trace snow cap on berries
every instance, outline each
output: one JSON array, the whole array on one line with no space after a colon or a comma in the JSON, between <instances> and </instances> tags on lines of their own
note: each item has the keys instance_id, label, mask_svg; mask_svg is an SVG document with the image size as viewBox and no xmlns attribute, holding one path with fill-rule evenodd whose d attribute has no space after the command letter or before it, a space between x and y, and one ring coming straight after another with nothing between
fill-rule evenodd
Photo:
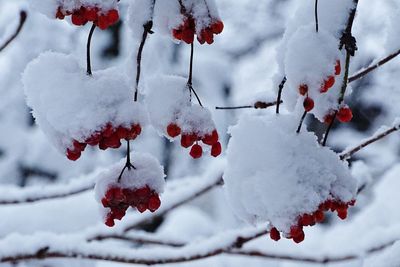
<instances>
[{"instance_id":1,"label":"snow cap on berries","mask_svg":"<svg viewBox=\"0 0 400 267\"><path fill-rule=\"evenodd\" d=\"M338 155L328 148L319 145L314 134L309 132L296 133L299 118L288 115L272 116L246 117L241 118L237 125L231 128L230 132L232 136L227 151L227 159L228 163L224 176L226 193L233 209L239 217L250 223L263 222L267 221L284 233L289 233L291 226L296 225L299 216L312 213L318 210L319 205L330 199L334 199L347 204L356 197L357 181L351 176L347 164L339 159Z\"/></svg>"}]
</instances>

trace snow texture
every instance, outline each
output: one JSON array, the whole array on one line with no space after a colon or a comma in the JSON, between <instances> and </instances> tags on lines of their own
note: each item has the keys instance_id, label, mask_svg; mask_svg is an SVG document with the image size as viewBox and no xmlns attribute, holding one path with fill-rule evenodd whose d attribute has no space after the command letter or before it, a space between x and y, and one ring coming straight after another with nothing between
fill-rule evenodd
<instances>
[{"instance_id":1,"label":"snow texture","mask_svg":"<svg viewBox=\"0 0 400 267\"><path fill-rule=\"evenodd\" d=\"M209 110L197 104L191 103L189 89L187 85L186 79L176 76L158 76L148 81L148 88L145 101L150 115L150 119L152 124L159 133L168 137L166 132L167 126L171 123L175 123L181 127L183 133L196 133L199 137L203 137L207 134L211 133L215 128L215 125L213 121ZM192 101L196 101L193 96Z\"/></svg>"},{"instance_id":2,"label":"snow texture","mask_svg":"<svg viewBox=\"0 0 400 267\"><path fill-rule=\"evenodd\" d=\"M317 210L319 205L329 199L337 200L347 203L356 197L357 182L351 175L346 163L340 161L338 155L328 148L319 145L314 134L309 132L296 133L297 118L288 115L270 116L250 117L246 116L240 119L239 123L230 130L232 136L227 151L227 167L224 175L225 187L228 198L235 213L242 219L250 223L263 222L267 221L282 231L288 233L291 226L296 224L298 216L305 214L310 214Z\"/></svg>"},{"instance_id":3,"label":"snow texture","mask_svg":"<svg viewBox=\"0 0 400 267\"><path fill-rule=\"evenodd\" d=\"M79 9L83 6L84 7L97 7L104 12L117 8L118 0L31 0L30 3L33 9L51 18L56 18L56 12L59 7L66 11L70 11L71 12Z\"/></svg>"},{"instance_id":4,"label":"snow texture","mask_svg":"<svg viewBox=\"0 0 400 267\"><path fill-rule=\"evenodd\" d=\"M399 3L396 3L396 8L394 8L394 14L390 15L388 19L388 27L386 31L386 35L387 35L385 47L386 48L386 52L390 54L396 52L400 50L400 29L398 26L400 22L400 7Z\"/></svg>"},{"instance_id":5,"label":"snow texture","mask_svg":"<svg viewBox=\"0 0 400 267\"><path fill-rule=\"evenodd\" d=\"M107 123L111 123L113 127L123 126L127 127L133 124L140 124L142 128L148 123L148 115L143 105L133 101L133 94L124 72L116 68L111 68L94 72L92 77L85 74L85 70L80 66L73 56L52 52L48 52L41 55L28 65L23 75L23 81L28 105L32 108L34 117L41 128L61 152L65 152L67 148L71 147L73 138L82 143L95 132L101 130ZM43 80L43 73L52 74Z\"/></svg>"},{"instance_id":6,"label":"snow texture","mask_svg":"<svg viewBox=\"0 0 400 267\"><path fill-rule=\"evenodd\" d=\"M135 0L130 3L128 11L128 24L133 36L137 39L141 39L141 37L143 33L143 25L152 20L153 17L154 7L151 0Z\"/></svg>"},{"instance_id":7,"label":"snow texture","mask_svg":"<svg viewBox=\"0 0 400 267\"><path fill-rule=\"evenodd\" d=\"M107 170L99 174L98 177L95 188L95 197L101 204L101 201L108 189L115 186L116 187L131 189L139 189L147 186L159 194L164 191L165 182L164 177L165 177L163 168L158 161L158 160L149 154L145 154L131 153L131 162L135 168L126 168L121 177L120 182L118 179L126 163L126 159L123 159L118 163L112 166Z\"/></svg>"},{"instance_id":8,"label":"snow texture","mask_svg":"<svg viewBox=\"0 0 400 267\"><path fill-rule=\"evenodd\" d=\"M299 94L299 87L302 85L308 85L308 96L314 100L315 106L311 113L315 115L320 121L324 120L325 115L329 114L329 110L337 110L337 100L339 96L341 87L342 75L335 76L335 66L337 61L341 59L337 44L337 40L328 32L322 29L316 34L314 25L310 25L299 28L289 41L285 57L285 71L287 79L286 87L283 93L283 98L286 106L292 111L296 104L303 106L304 97ZM321 94L321 88L330 75L335 78L335 84L326 92Z\"/></svg>"}]
</instances>

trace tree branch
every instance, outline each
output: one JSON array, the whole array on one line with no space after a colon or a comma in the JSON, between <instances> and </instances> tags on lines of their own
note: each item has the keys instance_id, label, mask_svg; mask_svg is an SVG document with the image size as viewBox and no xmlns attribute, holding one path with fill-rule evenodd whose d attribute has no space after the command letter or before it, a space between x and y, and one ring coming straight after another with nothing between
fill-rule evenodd
<instances>
[{"instance_id":1,"label":"tree branch","mask_svg":"<svg viewBox=\"0 0 400 267\"><path fill-rule=\"evenodd\" d=\"M366 68L367 69L362 70L357 73L353 75L349 78L349 83L350 83L362 78L368 74L373 71L392 60L398 56L399 54L400 56L400 48L399 50L392 54L391 54Z\"/></svg>"},{"instance_id":2,"label":"tree branch","mask_svg":"<svg viewBox=\"0 0 400 267\"><path fill-rule=\"evenodd\" d=\"M214 109L219 110L228 110L243 109L247 109L251 108L258 109L264 109L277 105L277 101L269 102L258 101L253 105L236 106L230 107L217 107ZM283 101L280 101L280 103L283 103Z\"/></svg>"},{"instance_id":3,"label":"tree branch","mask_svg":"<svg viewBox=\"0 0 400 267\"><path fill-rule=\"evenodd\" d=\"M347 149L341 153L339 155L342 160L346 160L348 159L356 153L367 146L376 142L382 139L399 130L400 130L400 124L399 124L382 132L379 132L371 137L365 140L360 144L354 147Z\"/></svg>"},{"instance_id":4,"label":"tree branch","mask_svg":"<svg viewBox=\"0 0 400 267\"><path fill-rule=\"evenodd\" d=\"M13 35L12 35L6 40L4 44L0 46L0 52L1 52L17 37L21 31L26 21L27 17L27 12L25 11L20 11L20 17L19 24L16 30Z\"/></svg>"}]
</instances>

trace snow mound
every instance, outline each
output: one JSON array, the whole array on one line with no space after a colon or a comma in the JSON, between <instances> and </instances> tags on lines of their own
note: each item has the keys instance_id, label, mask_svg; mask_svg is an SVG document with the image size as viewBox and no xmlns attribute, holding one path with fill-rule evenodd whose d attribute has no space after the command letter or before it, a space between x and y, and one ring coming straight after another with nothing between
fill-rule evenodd
<instances>
[{"instance_id":1,"label":"snow mound","mask_svg":"<svg viewBox=\"0 0 400 267\"><path fill-rule=\"evenodd\" d=\"M227 166L224 176L226 194L233 209L240 218L252 224L267 221L284 233L289 233L291 226L296 225L299 216L306 214L311 214L318 209L319 205L328 200L332 200L347 203L356 198L357 182L351 175L347 164L341 161L336 153L328 148L319 145L314 134L309 132L296 133L297 118L287 115L274 116L247 117L241 118L237 125L231 128L230 132L232 136L227 151Z\"/></svg>"}]
</instances>

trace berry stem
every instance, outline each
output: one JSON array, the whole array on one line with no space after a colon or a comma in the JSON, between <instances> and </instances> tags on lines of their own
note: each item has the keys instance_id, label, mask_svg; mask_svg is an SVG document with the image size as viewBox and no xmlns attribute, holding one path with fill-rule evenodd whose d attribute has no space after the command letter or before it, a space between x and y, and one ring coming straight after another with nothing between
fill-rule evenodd
<instances>
[{"instance_id":1,"label":"berry stem","mask_svg":"<svg viewBox=\"0 0 400 267\"><path fill-rule=\"evenodd\" d=\"M130 170L131 168L136 169L134 165L131 163L130 150L130 142L129 140L125 140L127 141L126 159L126 163L125 165L121 171L120 175L118 177L118 183L120 183L122 176L126 169Z\"/></svg>"},{"instance_id":2,"label":"berry stem","mask_svg":"<svg viewBox=\"0 0 400 267\"><path fill-rule=\"evenodd\" d=\"M319 28L318 13L318 0L315 0L315 21L316 31L318 34Z\"/></svg>"},{"instance_id":3,"label":"berry stem","mask_svg":"<svg viewBox=\"0 0 400 267\"><path fill-rule=\"evenodd\" d=\"M27 17L27 12L25 11L20 11L20 17L19 24L15 32L6 40L4 44L0 46L0 52L1 52L17 37L21 31L26 21Z\"/></svg>"},{"instance_id":4,"label":"berry stem","mask_svg":"<svg viewBox=\"0 0 400 267\"><path fill-rule=\"evenodd\" d=\"M277 104L277 102L276 101L270 102L265 102L259 101L252 105L235 106L231 107L217 107L214 109L219 110L227 110L244 109L252 108L257 109L265 109L269 107L276 106ZM283 103L281 100L280 103Z\"/></svg>"},{"instance_id":5,"label":"berry stem","mask_svg":"<svg viewBox=\"0 0 400 267\"><path fill-rule=\"evenodd\" d=\"M134 97L134 101L137 102L138 100L139 85L141 73L141 64L143 51L148 35L149 34L153 34L154 32L152 31L153 23L153 22L154 21L150 20L144 24L143 27L143 33L141 42L138 51L136 60L137 64L136 80ZM154 13L154 9L155 1L157 0L152 0L152 14Z\"/></svg>"},{"instance_id":6,"label":"berry stem","mask_svg":"<svg viewBox=\"0 0 400 267\"><path fill-rule=\"evenodd\" d=\"M193 70L194 52L194 42L192 42L191 45L190 61L189 68L189 75L187 83L187 88L189 89L190 95L190 103L192 99L192 93L194 94L200 106L203 107L202 103L197 93L194 89L192 84L193 76Z\"/></svg>"},{"instance_id":7,"label":"berry stem","mask_svg":"<svg viewBox=\"0 0 400 267\"><path fill-rule=\"evenodd\" d=\"M279 114L280 112L280 105L282 102L281 100L282 96L282 92L284 88L284 86L287 80L286 76L284 76L284 77L279 85L279 87L277 99L276 104L277 102L276 107L276 114Z\"/></svg>"},{"instance_id":8,"label":"berry stem","mask_svg":"<svg viewBox=\"0 0 400 267\"><path fill-rule=\"evenodd\" d=\"M91 42L93 34L96 28L96 25L93 23L90 30L88 37L87 44L87 74L88 76L92 76L91 59Z\"/></svg>"},{"instance_id":9,"label":"berry stem","mask_svg":"<svg viewBox=\"0 0 400 267\"><path fill-rule=\"evenodd\" d=\"M302 126L308 112L306 111L305 110L300 120L300 122L296 132L297 134L300 133Z\"/></svg>"}]
</instances>

